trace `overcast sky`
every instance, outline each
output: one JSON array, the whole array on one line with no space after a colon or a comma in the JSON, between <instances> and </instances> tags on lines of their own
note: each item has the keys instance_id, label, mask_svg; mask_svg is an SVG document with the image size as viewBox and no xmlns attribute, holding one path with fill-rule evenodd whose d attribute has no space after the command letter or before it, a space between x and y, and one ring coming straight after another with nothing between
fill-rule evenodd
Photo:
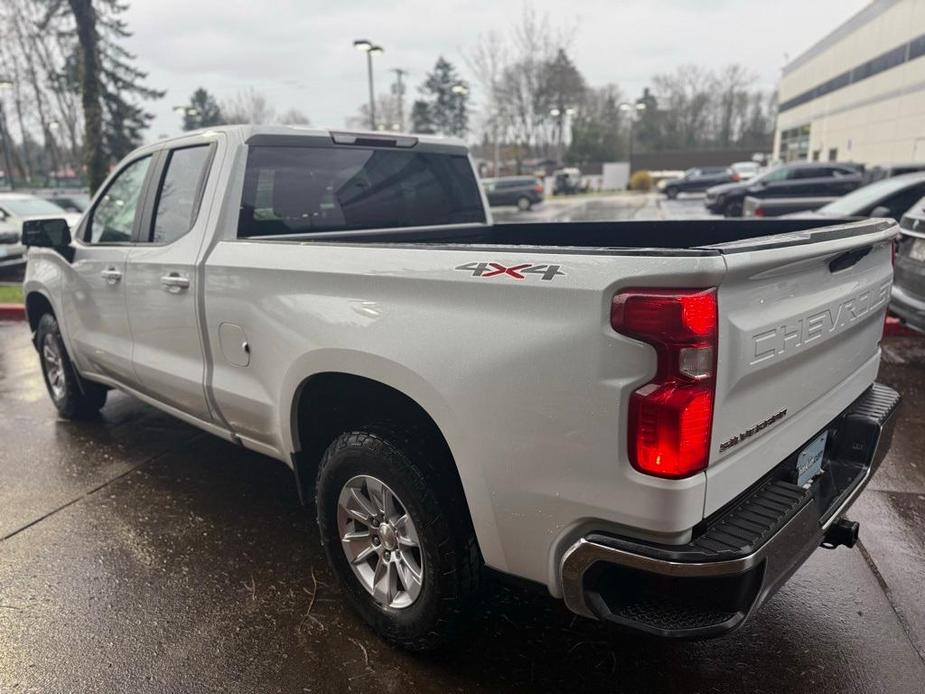
<instances>
[{"instance_id":1,"label":"overcast sky","mask_svg":"<svg viewBox=\"0 0 925 694\"><path fill-rule=\"evenodd\" d=\"M480 32L504 31L515 24L522 10L521 2L489 0L350 0L346 2L303 0L132 0L125 17L134 36L126 44L149 74L148 85L168 91L164 99L148 106L157 115L148 137L177 134L181 127L172 106L186 103L193 90L202 85L221 100L250 85L264 93L279 113L294 107L305 113L314 125L341 127L367 98L365 57L352 48L354 38L368 38L383 45L386 52L375 59L377 92L385 91L393 76L390 67L410 70L408 100L416 95L416 87L440 54L458 66L464 78L471 79L463 57L477 44ZM616 82L628 96L637 97L652 75L688 62L714 68L733 62L743 63L757 74L755 87L774 89L782 66L868 3L864 0L535 0L527 5L548 15L552 24L574 26L573 59L592 87Z\"/></svg>"}]
</instances>

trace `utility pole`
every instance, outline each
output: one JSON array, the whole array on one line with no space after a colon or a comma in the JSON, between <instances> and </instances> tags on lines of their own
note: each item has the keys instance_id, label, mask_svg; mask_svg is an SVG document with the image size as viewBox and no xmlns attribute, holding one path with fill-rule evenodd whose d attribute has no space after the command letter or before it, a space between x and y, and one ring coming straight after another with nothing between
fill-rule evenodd
<instances>
[{"instance_id":1,"label":"utility pole","mask_svg":"<svg viewBox=\"0 0 925 694\"><path fill-rule=\"evenodd\" d=\"M400 68L394 68L391 70L396 76L396 81L393 88L397 100L398 120L399 130L403 132L406 131L404 117L404 90L403 77L408 74L407 70Z\"/></svg>"}]
</instances>

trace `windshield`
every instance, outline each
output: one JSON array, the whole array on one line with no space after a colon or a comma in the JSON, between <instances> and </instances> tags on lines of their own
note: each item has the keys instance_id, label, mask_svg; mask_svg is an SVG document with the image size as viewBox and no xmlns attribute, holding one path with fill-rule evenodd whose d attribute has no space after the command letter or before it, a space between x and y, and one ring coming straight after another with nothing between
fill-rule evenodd
<instances>
[{"instance_id":1,"label":"windshield","mask_svg":"<svg viewBox=\"0 0 925 694\"><path fill-rule=\"evenodd\" d=\"M55 215L59 216L65 214L65 210L51 202L37 197L24 197L18 198L0 200L0 207L9 211L13 214L19 217L25 217L39 215Z\"/></svg>"},{"instance_id":2,"label":"windshield","mask_svg":"<svg viewBox=\"0 0 925 694\"><path fill-rule=\"evenodd\" d=\"M893 178L881 180L858 189L818 209L819 213L828 216L851 216L861 214L866 208L870 207L909 186L909 181Z\"/></svg>"}]
</instances>

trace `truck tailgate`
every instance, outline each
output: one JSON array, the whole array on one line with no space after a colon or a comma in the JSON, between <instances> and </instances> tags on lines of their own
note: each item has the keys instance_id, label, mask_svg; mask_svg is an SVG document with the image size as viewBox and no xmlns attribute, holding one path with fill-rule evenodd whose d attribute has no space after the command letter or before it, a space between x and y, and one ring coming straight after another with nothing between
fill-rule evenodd
<instances>
[{"instance_id":1,"label":"truck tailgate","mask_svg":"<svg viewBox=\"0 0 925 694\"><path fill-rule=\"evenodd\" d=\"M705 516L729 502L786 457L804 445L867 388L876 377L885 309L889 300L892 277L891 245L898 228L881 220L869 220L806 232L721 245L728 270L718 290L718 345L716 391Z\"/></svg>"}]
</instances>

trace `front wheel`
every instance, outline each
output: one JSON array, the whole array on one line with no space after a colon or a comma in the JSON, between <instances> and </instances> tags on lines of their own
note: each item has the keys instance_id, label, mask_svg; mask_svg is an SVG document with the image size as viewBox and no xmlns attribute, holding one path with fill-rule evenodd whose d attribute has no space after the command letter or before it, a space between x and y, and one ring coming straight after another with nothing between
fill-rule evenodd
<instances>
[{"instance_id":1,"label":"front wheel","mask_svg":"<svg viewBox=\"0 0 925 694\"><path fill-rule=\"evenodd\" d=\"M78 375L66 351L58 323L53 315L46 313L40 318L36 332L35 344L38 350L43 376L48 392L59 414L66 419L81 419L93 416L104 406L108 392L104 386L84 380Z\"/></svg>"},{"instance_id":2,"label":"front wheel","mask_svg":"<svg viewBox=\"0 0 925 694\"><path fill-rule=\"evenodd\" d=\"M456 633L476 594L480 569L479 555L464 503L445 481L446 470L434 465L440 448L423 444L424 438L398 428L366 427L340 435L327 449L319 468L315 493L320 534L329 561L353 606L382 637L412 651L432 650Z\"/></svg>"},{"instance_id":3,"label":"front wheel","mask_svg":"<svg viewBox=\"0 0 925 694\"><path fill-rule=\"evenodd\" d=\"M676 199L679 193L678 189L674 187L669 187L665 189L665 193L668 199Z\"/></svg>"}]
</instances>

